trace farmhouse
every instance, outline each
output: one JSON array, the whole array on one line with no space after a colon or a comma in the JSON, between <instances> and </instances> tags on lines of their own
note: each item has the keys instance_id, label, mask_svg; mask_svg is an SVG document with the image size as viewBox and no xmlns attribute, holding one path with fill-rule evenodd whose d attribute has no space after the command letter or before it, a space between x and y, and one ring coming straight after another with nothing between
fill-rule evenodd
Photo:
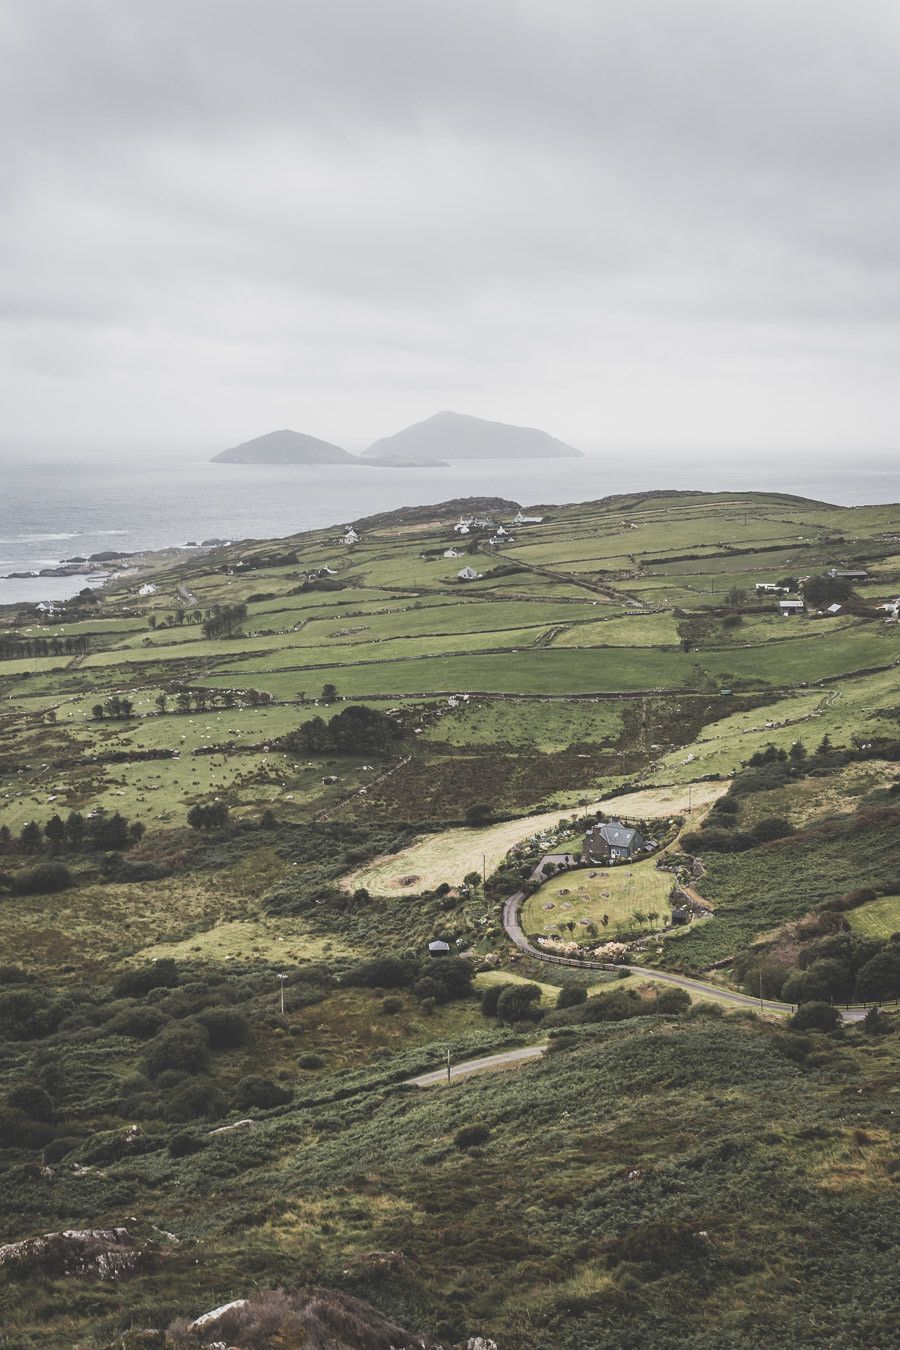
<instances>
[{"instance_id":1,"label":"farmhouse","mask_svg":"<svg viewBox=\"0 0 900 1350\"><path fill-rule=\"evenodd\" d=\"M348 546L356 544L359 540L359 536L355 529L351 526L347 526L346 531L341 541L343 544Z\"/></svg>"},{"instance_id":2,"label":"farmhouse","mask_svg":"<svg viewBox=\"0 0 900 1350\"><path fill-rule=\"evenodd\" d=\"M774 583L766 583L756 582L754 588L757 593L774 594L784 594L788 593L788 588Z\"/></svg>"},{"instance_id":3,"label":"farmhouse","mask_svg":"<svg viewBox=\"0 0 900 1350\"><path fill-rule=\"evenodd\" d=\"M481 578L482 574L478 572L471 566L466 566L457 573L458 580L463 581L470 581Z\"/></svg>"},{"instance_id":4,"label":"farmhouse","mask_svg":"<svg viewBox=\"0 0 900 1350\"><path fill-rule=\"evenodd\" d=\"M520 509L513 519L512 524L516 526L524 525L539 524L543 522L544 517L540 516L530 516L524 515Z\"/></svg>"},{"instance_id":5,"label":"farmhouse","mask_svg":"<svg viewBox=\"0 0 900 1350\"><path fill-rule=\"evenodd\" d=\"M461 556L460 552L453 548L449 548L443 552L443 558L456 558Z\"/></svg>"},{"instance_id":6,"label":"farmhouse","mask_svg":"<svg viewBox=\"0 0 900 1350\"><path fill-rule=\"evenodd\" d=\"M591 827L585 834L582 853L584 861L588 863L595 863L607 861L625 861L632 860L648 847L648 842L637 829L624 826L620 821L614 820L609 822Z\"/></svg>"}]
</instances>

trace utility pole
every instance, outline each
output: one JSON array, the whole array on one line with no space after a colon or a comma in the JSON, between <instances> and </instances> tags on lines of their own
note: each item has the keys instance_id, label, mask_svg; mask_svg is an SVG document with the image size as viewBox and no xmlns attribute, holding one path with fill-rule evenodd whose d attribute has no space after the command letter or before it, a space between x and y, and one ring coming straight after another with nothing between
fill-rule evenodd
<instances>
[{"instance_id":1,"label":"utility pole","mask_svg":"<svg viewBox=\"0 0 900 1350\"><path fill-rule=\"evenodd\" d=\"M763 980L762 971L760 968L759 975L759 991L760 1007L761 1011L764 1011L763 1002Z\"/></svg>"},{"instance_id":2,"label":"utility pole","mask_svg":"<svg viewBox=\"0 0 900 1350\"><path fill-rule=\"evenodd\" d=\"M450 1085L451 1081L451 1052L448 1046L446 1054L447 1080L447 1084Z\"/></svg>"},{"instance_id":3,"label":"utility pole","mask_svg":"<svg viewBox=\"0 0 900 1350\"><path fill-rule=\"evenodd\" d=\"M277 977L280 983L280 1008L281 1016L283 1017L285 1013L284 996L284 988L286 980L288 977L286 973L279 973Z\"/></svg>"}]
</instances>

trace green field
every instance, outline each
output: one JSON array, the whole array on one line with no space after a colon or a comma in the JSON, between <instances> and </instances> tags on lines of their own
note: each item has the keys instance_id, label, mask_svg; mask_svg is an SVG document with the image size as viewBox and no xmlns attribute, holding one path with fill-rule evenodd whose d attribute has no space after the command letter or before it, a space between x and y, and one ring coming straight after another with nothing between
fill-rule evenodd
<instances>
[{"instance_id":1,"label":"green field","mask_svg":"<svg viewBox=\"0 0 900 1350\"><path fill-rule=\"evenodd\" d=\"M592 941L586 929L592 924L597 932L594 941L614 939L619 932L660 927L668 921L669 911L668 895L672 885L672 875L657 870L651 859L635 864L579 869L565 873L548 881L529 897L522 909L522 926L527 934L559 935L563 940ZM654 910L657 917L650 923L645 915ZM635 911L641 911L645 916L641 923L635 917ZM567 926L570 922L575 926L571 931Z\"/></svg>"}]
</instances>

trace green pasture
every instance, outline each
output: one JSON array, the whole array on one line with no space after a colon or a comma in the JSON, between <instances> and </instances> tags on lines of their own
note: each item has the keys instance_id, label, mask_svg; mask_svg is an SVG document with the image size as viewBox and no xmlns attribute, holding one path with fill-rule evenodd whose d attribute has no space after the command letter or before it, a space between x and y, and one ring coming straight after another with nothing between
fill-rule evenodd
<instances>
[{"instance_id":1,"label":"green pasture","mask_svg":"<svg viewBox=\"0 0 900 1350\"><path fill-rule=\"evenodd\" d=\"M561 938L584 941L588 924L596 925L599 937L591 941L614 939L618 932L651 927L647 919L639 924L635 917L635 909L646 914L654 910L660 917L652 922L656 928L668 921L670 910L668 895L672 885L671 874L657 870L652 859L640 863L578 869L553 878L538 889L523 905L522 925L526 934L558 934ZM575 925L571 932L566 925L570 922Z\"/></svg>"},{"instance_id":2,"label":"green pasture","mask_svg":"<svg viewBox=\"0 0 900 1350\"><path fill-rule=\"evenodd\" d=\"M262 671L259 665L232 666L203 678L202 683L211 687L230 687L245 681L281 697L294 697L297 690L333 681L342 695L388 694L401 695L447 692L478 692L556 694L646 690L679 687L692 673L693 661L682 653L651 649L603 648L576 650L538 648L520 652L455 654L420 660L401 659L364 664L333 665L306 671Z\"/></svg>"},{"instance_id":3,"label":"green pasture","mask_svg":"<svg viewBox=\"0 0 900 1350\"><path fill-rule=\"evenodd\" d=\"M857 909L847 912L846 917L852 929L865 937L881 939L887 939L900 930L900 895L889 895L869 902Z\"/></svg>"},{"instance_id":4,"label":"green pasture","mask_svg":"<svg viewBox=\"0 0 900 1350\"><path fill-rule=\"evenodd\" d=\"M618 738L622 728L622 707L613 701L591 702L587 700L568 703L564 701L542 702L521 701L481 702L475 700L443 715L427 727L423 740L444 742L457 746L502 744L533 745L546 752L563 750L573 743L597 744Z\"/></svg>"},{"instance_id":5,"label":"green pasture","mask_svg":"<svg viewBox=\"0 0 900 1350\"><path fill-rule=\"evenodd\" d=\"M643 614L636 612L629 617L622 617L577 624L567 627L552 640L553 648L567 647L612 646L638 647L675 646L679 641L675 619L670 614L662 613ZM564 624L566 617L564 613L558 620Z\"/></svg>"}]
</instances>

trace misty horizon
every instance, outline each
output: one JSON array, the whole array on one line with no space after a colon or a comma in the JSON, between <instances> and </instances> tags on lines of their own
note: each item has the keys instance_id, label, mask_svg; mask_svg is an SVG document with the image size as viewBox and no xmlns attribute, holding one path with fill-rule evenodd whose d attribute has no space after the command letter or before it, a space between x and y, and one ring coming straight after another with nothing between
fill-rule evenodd
<instances>
[{"instance_id":1,"label":"misty horizon","mask_svg":"<svg viewBox=\"0 0 900 1350\"><path fill-rule=\"evenodd\" d=\"M900 418L895 142L900 116L900 17L888 0L858 3L664 3L544 6L535 0L499 0L493 5L340 0L329 7L275 0L261 13L243 0L163 0L152 7L36 0L8 12L0 38L6 200L0 235L5 278L0 335L1 450L8 454L208 455L281 427L333 441L353 452L443 408L542 429L587 453L892 456Z\"/></svg>"}]
</instances>

